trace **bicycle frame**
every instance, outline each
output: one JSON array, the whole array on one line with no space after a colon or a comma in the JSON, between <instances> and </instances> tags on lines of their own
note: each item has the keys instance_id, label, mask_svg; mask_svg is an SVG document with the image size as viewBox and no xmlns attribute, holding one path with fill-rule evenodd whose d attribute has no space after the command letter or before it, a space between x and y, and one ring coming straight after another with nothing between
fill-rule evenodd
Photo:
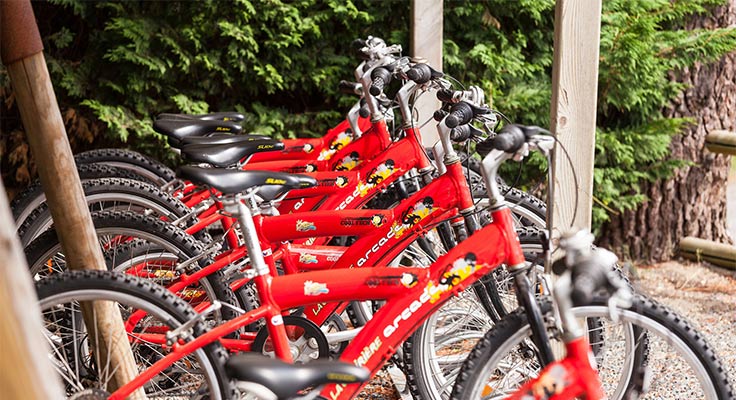
<instances>
[{"instance_id":1,"label":"bicycle frame","mask_svg":"<svg viewBox=\"0 0 736 400\"><path fill-rule=\"evenodd\" d=\"M255 215L254 220L261 248L273 250L264 257L272 275L277 275L275 261L280 259L286 273L291 273L308 270L370 267L397 257L406 247L406 243L411 243L440 222L458 215L458 210L473 210L474 204L459 162L447 166L447 172L391 210L358 210L322 211L274 216ZM167 288L173 292L177 292L214 272L245 259L248 250L241 245L216 257L215 262L198 270L192 274L182 274L176 282ZM317 236L359 236L358 240L350 247L322 246L291 244L279 244L283 241ZM305 312L316 325L321 325L341 306L338 302L330 304L323 302L305 307ZM250 279L240 279L230 284L234 291L247 284ZM139 265L127 271L132 274L138 274L143 266ZM195 308L200 312L209 305L204 303Z\"/></svg>"},{"instance_id":2,"label":"bicycle frame","mask_svg":"<svg viewBox=\"0 0 736 400\"><path fill-rule=\"evenodd\" d=\"M326 273L321 271L272 277L265 274L254 277L262 302L261 307L222 324L189 342L177 342L171 348L171 352L111 395L110 399L122 399L141 387L150 379L193 351L215 341L260 318L265 318L276 355L289 362L291 358L281 315L283 310L314 303L359 300L385 300L386 302L347 347L339 359L367 368L375 374L409 335L447 300L502 264L516 266L524 263L524 256L515 232L510 210L505 207L492 211L493 222L442 256L428 268L397 268L337 269ZM589 390L590 384L583 381L597 374L588 361L590 349L583 340L568 344L569 351L566 359L549 365L545 371L552 371L562 367L571 378L566 384L571 386L554 398L572 398L583 390ZM351 399L365 384L331 384L322 389L321 395L332 400ZM140 339L165 344L162 334L152 333L139 335ZM530 391L543 384L546 374L542 374L538 379L523 387ZM600 399L597 391L587 391L589 399Z\"/></svg>"}]
</instances>

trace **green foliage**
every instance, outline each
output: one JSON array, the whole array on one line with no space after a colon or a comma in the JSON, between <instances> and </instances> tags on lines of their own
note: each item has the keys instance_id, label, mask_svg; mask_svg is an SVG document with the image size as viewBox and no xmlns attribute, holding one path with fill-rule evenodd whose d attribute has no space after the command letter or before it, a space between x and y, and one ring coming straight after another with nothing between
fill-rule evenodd
<instances>
[{"instance_id":1,"label":"green foliage","mask_svg":"<svg viewBox=\"0 0 736 400\"><path fill-rule=\"evenodd\" d=\"M82 0L53 0L49 3L35 3L50 71L62 109L72 110L77 122L69 133L107 143L116 141L161 158L171 157L162 138L151 129L151 120L157 113L236 110L247 114L246 129L279 137L316 136L337 123L354 99L335 92L340 79L351 79L356 62L349 45L354 38L377 35L408 50L410 2L358 0L265 0L150 2L90 2ZM661 111L684 88L670 79L669 73L700 62L715 60L736 47L736 30L682 30L687 19L724 0L607 0L603 2L598 109L598 137L595 174L596 222L604 221L609 213L634 208L645 198L638 190L639 183L665 177L684 163L667 159L668 142L688 121L664 119ZM445 1L444 70L464 84L484 87L494 107L520 123L548 126L554 27L554 0L481 0L469 2ZM100 125L105 137L74 130ZM0 94L11 93L4 72L0 70ZM529 161L535 171L544 168L544 160L535 157ZM9 119L3 119L3 131L15 131Z\"/></svg>"}]
</instances>

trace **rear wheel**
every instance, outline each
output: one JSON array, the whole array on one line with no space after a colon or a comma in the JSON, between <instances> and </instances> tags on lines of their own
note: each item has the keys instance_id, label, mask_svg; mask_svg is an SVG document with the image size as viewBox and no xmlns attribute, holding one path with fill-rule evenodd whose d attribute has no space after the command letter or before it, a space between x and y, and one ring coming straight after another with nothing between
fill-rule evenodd
<instances>
[{"instance_id":1,"label":"rear wheel","mask_svg":"<svg viewBox=\"0 0 736 400\"><path fill-rule=\"evenodd\" d=\"M190 274L213 262L207 255L205 247L189 235L172 225L153 217L128 212L106 211L92 214L93 223L105 256L108 269L127 272L153 281L164 286L170 286L178 282L185 273ZM55 231L51 230L41 235L24 250L32 276L38 281L53 275L67 271L66 259ZM236 304L236 299L226 282L222 271L216 271L176 292L195 308L216 299L229 304ZM227 307L223 307L214 316L218 320L235 318L236 312Z\"/></svg>"},{"instance_id":2,"label":"rear wheel","mask_svg":"<svg viewBox=\"0 0 736 400\"><path fill-rule=\"evenodd\" d=\"M130 170L150 180L159 186L166 184L176 177L173 170L159 162L149 157L131 150L107 148L88 151L74 155L76 164L103 163L107 165Z\"/></svg>"}]
</instances>

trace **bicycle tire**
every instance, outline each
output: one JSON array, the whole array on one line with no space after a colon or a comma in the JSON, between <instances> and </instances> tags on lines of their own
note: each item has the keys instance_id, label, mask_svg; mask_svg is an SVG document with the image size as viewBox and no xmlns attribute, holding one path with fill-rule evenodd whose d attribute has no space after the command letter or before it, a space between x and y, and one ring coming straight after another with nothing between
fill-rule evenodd
<instances>
[{"instance_id":1,"label":"bicycle tire","mask_svg":"<svg viewBox=\"0 0 736 400\"><path fill-rule=\"evenodd\" d=\"M161 186L176 178L175 171L156 160L137 152L128 149L104 148L87 151L75 155L76 164L100 163L130 170L151 180L158 186Z\"/></svg>"},{"instance_id":2,"label":"bicycle tire","mask_svg":"<svg viewBox=\"0 0 736 400\"><path fill-rule=\"evenodd\" d=\"M697 370L695 374L705 388L701 394L666 393L673 390L693 390L692 377L682 373L682 369L677 368L671 379L658 381L657 390L665 393L650 393L656 398L686 398L733 399L733 394L725 370L711 348L699 333L686 321L670 310L647 298L637 295L633 299L631 306L618 309L618 318L627 325L622 325L622 335L628 333L632 340L624 338L625 350L605 348L597 354L599 370L607 395L614 400L624 398L631 387L632 373L639 352L647 351L647 366L657 365L664 362L667 369L678 363L673 356L662 357L652 353L660 351L666 344L679 346L680 355L688 358L689 366ZM465 400L478 398L488 384L486 377L499 372L496 368L506 355L512 356L518 343L524 342L528 348L530 341L526 339L530 333L524 312L520 310L508 315L483 337L470 354L459 373L451 399ZM606 298L597 297L589 306L574 308L576 314L595 318L605 318L611 313ZM632 332L641 332L639 337L646 335L647 348L642 350L636 342L637 336ZM620 365L605 358L617 355L631 356ZM608 376L609 370L612 374L621 373L621 379L617 380ZM539 373L531 365L527 370L532 374ZM516 369L513 374L521 374L521 369ZM509 379L510 375L505 373L505 379ZM659 335L664 335L660 344ZM611 338L605 346L610 346ZM670 394L674 397L662 397Z\"/></svg>"},{"instance_id":3,"label":"bicycle tire","mask_svg":"<svg viewBox=\"0 0 736 400\"><path fill-rule=\"evenodd\" d=\"M13 199L11 203L11 208L16 227L20 226L31 212L39 205L46 201L45 193L39 179L36 179ZM94 164L77 164L76 169L82 182L95 179L104 178L121 178L130 179L153 184L153 182L138 174L131 170L100 164L92 163Z\"/></svg>"},{"instance_id":4,"label":"bicycle tire","mask_svg":"<svg viewBox=\"0 0 736 400\"><path fill-rule=\"evenodd\" d=\"M180 229L157 218L129 212L114 211L92 212L92 219L99 237L103 235L125 235L146 240L149 246L144 248L137 240L130 245L138 244L137 248L121 246L105 251L105 260L109 269L122 268L122 262L128 260L122 256L127 251L131 251L127 255L139 256L141 251L152 250L162 254L172 254L178 260L188 260L205 252L204 245ZM44 233L26 247L25 252L30 271L36 281L67 270L56 231L52 229ZM238 304L235 296L227 284L222 271L216 271L200 280L208 299L216 299L229 304ZM238 314L228 307L223 307L214 316L219 320L230 320ZM188 266L190 273L212 263L211 257L204 257ZM173 271L174 275L158 274L161 282L174 280L181 271ZM189 292L193 295L199 295L195 292Z\"/></svg>"},{"instance_id":5,"label":"bicycle tire","mask_svg":"<svg viewBox=\"0 0 736 400\"><path fill-rule=\"evenodd\" d=\"M148 281L124 274L120 274L107 271L71 271L64 274L58 274L36 283L36 289L45 322L53 322L44 332L54 333L54 339L49 342L62 348L55 348L50 358L67 367L69 374L63 374L67 388L67 395L74 395L70 390L71 383L77 378L75 383L85 389L83 385L90 378L90 374L104 376L104 369L96 373L94 366L85 369L85 360L80 360L77 354L81 352L78 346L91 338L73 339L65 343L75 343L70 353L63 345L66 337L64 333L73 331L84 319L74 317L77 313L73 307L58 307L68 303L73 304L80 300L89 301L99 300L116 301L118 305L127 304L136 309L147 311L148 316L145 320L145 324L151 323L151 319L158 318L158 322L169 328L175 328L195 317L196 313L190 306L167 290ZM193 352L194 361L190 358L184 361L188 369L192 369L192 360L199 364L210 389L209 394L212 399L231 399L235 394L234 387L224 368L228 354L217 341ZM132 345L137 366L160 358L164 350L155 344L155 350L148 349L144 340L134 340ZM192 326L192 333L196 336L203 334L207 329L201 321ZM172 370L177 371L176 367L165 370L171 374L161 379L166 383L173 383ZM150 391L161 387L161 381L144 386ZM164 396L171 396L171 388L162 389ZM106 389L106 387L93 387L92 389ZM135 330L131 330L130 335L135 335Z\"/></svg>"},{"instance_id":6,"label":"bicycle tire","mask_svg":"<svg viewBox=\"0 0 736 400\"><path fill-rule=\"evenodd\" d=\"M85 198L91 212L106 210L129 210L134 209L138 212L165 218L169 221L175 220L189 213L190 209L179 200L150 184L128 179L112 178L102 178L82 182ZM53 223L52 217L47 203L44 201L33 210L16 231L24 247L42 233L50 228ZM202 234L198 239L207 239Z\"/></svg>"}]
</instances>

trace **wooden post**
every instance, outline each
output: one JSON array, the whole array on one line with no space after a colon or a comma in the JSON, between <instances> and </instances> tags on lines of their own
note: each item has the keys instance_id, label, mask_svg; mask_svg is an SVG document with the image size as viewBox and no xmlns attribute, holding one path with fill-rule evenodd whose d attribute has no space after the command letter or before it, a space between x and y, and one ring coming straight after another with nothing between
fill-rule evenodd
<instances>
[{"instance_id":1,"label":"wooden post","mask_svg":"<svg viewBox=\"0 0 736 400\"><path fill-rule=\"evenodd\" d=\"M106 269L91 219L48 71L43 54L41 40L29 0L0 1L0 14L2 18L2 59L6 65L31 149L37 164L40 178L68 266L72 269ZM136 377L138 372L118 309L101 302L84 306L94 308L97 318L93 321L85 317L87 328L97 330L96 335L103 338L96 358L101 365L114 365L114 371L110 389L114 389ZM131 398L145 398L143 391L139 390Z\"/></svg>"},{"instance_id":2,"label":"wooden post","mask_svg":"<svg viewBox=\"0 0 736 400\"><path fill-rule=\"evenodd\" d=\"M443 67L442 61L443 47L443 0L412 0L411 54L416 59L423 59L436 70L442 71ZM426 122L440 106L440 102L436 98L434 93L424 93L415 105L418 115L419 124ZM434 125L431 121L421 132L424 146L430 147L440 139Z\"/></svg>"},{"instance_id":3,"label":"wooden post","mask_svg":"<svg viewBox=\"0 0 736 400\"><path fill-rule=\"evenodd\" d=\"M595 140L597 88L601 11L601 0L556 0L551 110L551 122L552 132L566 149L572 161L572 166L558 145L552 156L552 181L550 185L549 218L552 237L557 238L572 227L590 229L592 208L593 166ZM573 168L578 181L573 180Z\"/></svg>"},{"instance_id":4,"label":"wooden post","mask_svg":"<svg viewBox=\"0 0 736 400\"><path fill-rule=\"evenodd\" d=\"M4 399L27 399L31 400L62 399L64 393L57 378L57 374L48 360L49 345L44 338L40 313L33 307L38 301L21 247L15 232L15 225L11 216L4 188L0 181L0 257L3 261L0 265L0 303L3 307L3 311L0 315L0 347L2 354L0 361L0 389Z\"/></svg>"}]
</instances>

